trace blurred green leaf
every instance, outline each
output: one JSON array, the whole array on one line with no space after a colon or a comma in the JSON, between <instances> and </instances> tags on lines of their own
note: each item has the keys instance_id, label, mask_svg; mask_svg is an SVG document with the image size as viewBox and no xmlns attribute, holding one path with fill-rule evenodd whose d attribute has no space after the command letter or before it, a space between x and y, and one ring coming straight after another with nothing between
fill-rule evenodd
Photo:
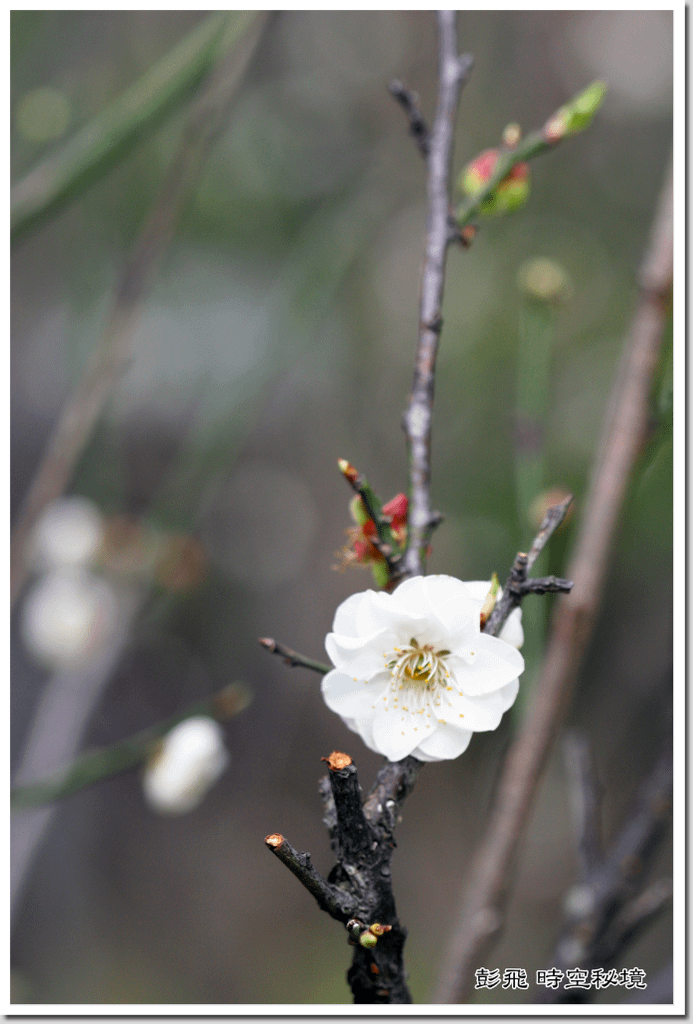
<instances>
[{"instance_id":1,"label":"blurred green leaf","mask_svg":"<svg viewBox=\"0 0 693 1024\"><path fill-rule=\"evenodd\" d=\"M19 237L80 195L137 144L145 140L160 123L188 100L222 55L234 45L257 16L258 11L217 12L207 18L133 85L84 126L66 143L43 160L13 187L11 194L11 230L13 239Z\"/></svg>"}]
</instances>

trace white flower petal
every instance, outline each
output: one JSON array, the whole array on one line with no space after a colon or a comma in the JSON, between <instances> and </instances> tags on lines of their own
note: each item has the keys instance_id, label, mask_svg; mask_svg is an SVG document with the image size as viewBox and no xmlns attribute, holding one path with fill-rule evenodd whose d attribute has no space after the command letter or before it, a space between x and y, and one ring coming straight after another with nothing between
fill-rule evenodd
<instances>
[{"instance_id":1,"label":"white flower petal","mask_svg":"<svg viewBox=\"0 0 693 1024\"><path fill-rule=\"evenodd\" d=\"M368 678L376 672L384 670L384 652L392 649L395 639L390 631L382 630L369 636L363 637L352 637L331 633L326 638L325 645L328 655L335 666L353 675L362 675Z\"/></svg>"},{"instance_id":2,"label":"white flower petal","mask_svg":"<svg viewBox=\"0 0 693 1024\"><path fill-rule=\"evenodd\" d=\"M509 616L499 634L499 639L509 644L518 649L521 648L524 642L524 634L521 622L522 614L521 608L516 608Z\"/></svg>"},{"instance_id":3,"label":"white flower petal","mask_svg":"<svg viewBox=\"0 0 693 1024\"><path fill-rule=\"evenodd\" d=\"M393 601L410 616L415 616L418 608L418 615L425 617L426 638L428 642L442 644L450 641L450 634L456 637L470 636L479 631L479 613L466 590L466 584L452 577L443 575L435 575L410 579L401 584L392 594Z\"/></svg>"},{"instance_id":4,"label":"white flower petal","mask_svg":"<svg viewBox=\"0 0 693 1024\"><path fill-rule=\"evenodd\" d=\"M479 604L479 612L488 595L492 585L491 581L470 581L465 584L473 600ZM498 594L502 596L502 588L499 588Z\"/></svg>"},{"instance_id":5,"label":"white flower petal","mask_svg":"<svg viewBox=\"0 0 693 1024\"><path fill-rule=\"evenodd\" d=\"M495 692L478 697L470 697L454 692L446 694L448 699L436 708L439 719L444 720L447 724L465 728L475 732L495 730L500 723L502 715L514 703L519 687L519 680L515 679Z\"/></svg>"},{"instance_id":6,"label":"white flower petal","mask_svg":"<svg viewBox=\"0 0 693 1024\"><path fill-rule=\"evenodd\" d=\"M384 592L366 591L365 599L358 607L356 624L360 634L386 629L406 632L410 637L416 625L421 623L422 617L420 610L418 614L410 614L395 601L394 596Z\"/></svg>"},{"instance_id":7,"label":"white flower petal","mask_svg":"<svg viewBox=\"0 0 693 1024\"><path fill-rule=\"evenodd\" d=\"M373 738L378 750L382 753L391 761L398 761L409 755L419 742L424 728L415 716L393 709L378 712L373 722Z\"/></svg>"},{"instance_id":8,"label":"white flower petal","mask_svg":"<svg viewBox=\"0 0 693 1024\"><path fill-rule=\"evenodd\" d=\"M465 751L472 737L472 731L467 729L460 729L450 725L439 725L435 731L419 744L417 748L411 753L421 761L435 761L455 758Z\"/></svg>"},{"instance_id":9,"label":"white flower petal","mask_svg":"<svg viewBox=\"0 0 693 1024\"><path fill-rule=\"evenodd\" d=\"M468 696L480 696L494 692L520 675L524 670L524 659L517 649L495 637L481 633L475 640L470 650L454 650L447 662L451 675L458 690Z\"/></svg>"},{"instance_id":10,"label":"white flower petal","mask_svg":"<svg viewBox=\"0 0 693 1024\"><path fill-rule=\"evenodd\" d=\"M347 718L356 719L373 713L373 704L380 696L388 681L389 673L383 673L381 680L376 679L370 682L355 678L336 669L324 675L322 682L322 692L327 706L338 714Z\"/></svg>"},{"instance_id":11,"label":"white flower petal","mask_svg":"<svg viewBox=\"0 0 693 1024\"><path fill-rule=\"evenodd\" d=\"M190 811L200 803L207 792L225 770L230 759L224 744L224 732L219 723L206 716L195 716L187 719L172 728L162 742L161 746L147 764L143 778L143 789L146 800L153 809L165 814L180 814Z\"/></svg>"},{"instance_id":12,"label":"white flower petal","mask_svg":"<svg viewBox=\"0 0 693 1024\"><path fill-rule=\"evenodd\" d=\"M365 597L364 593L357 593L352 595L340 604L335 614L333 625L333 632L344 635L355 637L359 635L356 626L357 609Z\"/></svg>"}]
</instances>

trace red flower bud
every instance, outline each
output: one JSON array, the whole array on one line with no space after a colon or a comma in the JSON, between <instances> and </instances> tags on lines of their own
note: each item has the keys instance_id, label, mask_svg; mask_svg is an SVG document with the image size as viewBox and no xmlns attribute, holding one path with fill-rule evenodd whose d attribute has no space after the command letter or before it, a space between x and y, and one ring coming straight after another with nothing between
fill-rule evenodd
<instances>
[{"instance_id":1,"label":"red flower bud","mask_svg":"<svg viewBox=\"0 0 693 1024\"><path fill-rule=\"evenodd\" d=\"M529 194L529 168L527 163L520 162L515 164L481 205L480 209L482 213L492 215L505 213L517 208L525 203ZM472 198L481 192L491 178L502 152L497 149L489 149L477 156L463 171L459 179L459 186L464 193Z\"/></svg>"}]
</instances>

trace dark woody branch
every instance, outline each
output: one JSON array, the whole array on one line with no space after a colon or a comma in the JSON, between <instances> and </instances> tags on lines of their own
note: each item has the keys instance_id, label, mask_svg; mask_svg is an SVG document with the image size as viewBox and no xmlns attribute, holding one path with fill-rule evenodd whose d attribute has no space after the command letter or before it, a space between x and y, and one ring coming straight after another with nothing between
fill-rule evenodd
<instances>
[{"instance_id":1,"label":"dark woody branch","mask_svg":"<svg viewBox=\"0 0 693 1024\"><path fill-rule=\"evenodd\" d=\"M568 895L566 921L551 966L559 970L605 968L612 966L634 937L669 904L671 897L671 882L662 878L645 888L645 881L670 822L673 779L672 757L665 753L658 761L642 789L635 807L607 854L597 858L593 835L596 825L590 814L583 817L579 846L590 851L590 856L581 858L583 871L581 879ZM589 999L590 991L557 989L542 992L542 1002L582 1002ZM572 780L581 788L584 784L584 774Z\"/></svg>"},{"instance_id":2,"label":"dark woody branch","mask_svg":"<svg viewBox=\"0 0 693 1024\"><path fill-rule=\"evenodd\" d=\"M282 835L275 833L266 837L265 843L268 848L299 880L304 887L314 896L320 908L334 918L344 923L354 916L355 902L344 890L324 880L311 863L310 854L299 854Z\"/></svg>"},{"instance_id":3,"label":"dark woody branch","mask_svg":"<svg viewBox=\"0 0 693 1024\"><path fill-rule=\"evenodd\" d=\"M329 769L328 777L320 781L320 791L325 807L325 820L337 862L326 881L313 867L308 854L298 854L279 833L266 837L266 845L296 876L324 910L341 923L351 926L354 918L364 934L356 926L347 928L354 951L353 961L347 977L356 1003L404 1004L412 1002L405 978L403 953L406 931L399 922L393 894L390 863L395 846L393 831L398 818L399 805L411 789L422 763L411 757L396 764L387 763L382 768L367 801L363 802L356 769L349 755L335 752L325 759Z\"/></svg>"},{"instance_id":4,"label":"dark woody branch","mask_svg":"<svg viewBox=\"0 0 693 1024\"><path fill-rule=\"evenodd\" d=\"M427 158L430 152L430 130L417 104L417 99L414 93L406 88L399 80L393 80L390 84L389 89L391 93L403 109L409 121L410 132L413 137L423 157Z\"/></svg>"},{"instance_id":5,"label":"dark woody branch","mask_svg":"<svg viewBox=\"0 0 693 1024\"><path fill-rule=\"evenodd\" d=\"M598 777L591 746L585 734L574 730L566 734L563 744L563 750L568 778L569 791L577 836L577 848L580 876L584 880L603 859L603 843L601 819L603 788Z\"/></svg>"},{"instance_id":6,"label":"dark woody branch","mask_svg":"<svg viewBox=\"0 0 693 1024\"><path fill-rule=\"evenodd\" d=\"M550 537L564 519L572 500L571 495L561 503L548 509L537 534L528 553L518 552L501 598L492 611L483 630L492 635L497 636L508 617L527 594L569 593L573 585L571 581L554 577L528 578L527 574Z\"/></svg>"}]
</instances>

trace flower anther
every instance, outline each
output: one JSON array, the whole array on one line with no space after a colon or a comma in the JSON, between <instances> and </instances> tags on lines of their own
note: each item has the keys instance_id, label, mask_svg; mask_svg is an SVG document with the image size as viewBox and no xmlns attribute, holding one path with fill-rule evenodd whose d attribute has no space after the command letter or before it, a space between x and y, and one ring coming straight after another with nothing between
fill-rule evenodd
<instances>
[{"instance_id":1,"label":"flower anther","mask_svg":"<svg viewBox=\"0 0 693 1024\"><path fill-rule=\"evenodd\" d=\"M332 633L326 638L326 649L335 668L324 677L321 690L328 706L340 715L347 726L359 734L368 747L396 761L410 754L425 762L457 757L467 747L473 732L495 729L517 695L524 662L516 647L523 643L519 609L512 613L499 639L482 632L479 619L491 586L488 582L465 583L450 576L413 577L398 586L391 594L368 591L350 596L337 610Z\"/></svg>"}]
</instances>

